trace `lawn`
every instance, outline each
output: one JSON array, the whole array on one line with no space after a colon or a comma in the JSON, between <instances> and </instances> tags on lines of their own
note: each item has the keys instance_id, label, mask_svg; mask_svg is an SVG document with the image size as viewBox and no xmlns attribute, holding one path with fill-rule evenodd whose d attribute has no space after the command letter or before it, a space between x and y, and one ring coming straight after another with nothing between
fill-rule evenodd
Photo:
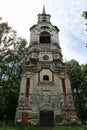
<instances>
[{"instance_id":1,"label":"lawn","mask_svg":"<svg viewBox=\"0 0 87 130\"><path fill-rule=\"evenodd\" d=\"M69 126L58 126L46 128L41 127L37 126L18 126L12 125L14 126L8 125L0 125L0 130L86 130L87 128L87 126L85 125Z\"/></svg>"}]
</instances>

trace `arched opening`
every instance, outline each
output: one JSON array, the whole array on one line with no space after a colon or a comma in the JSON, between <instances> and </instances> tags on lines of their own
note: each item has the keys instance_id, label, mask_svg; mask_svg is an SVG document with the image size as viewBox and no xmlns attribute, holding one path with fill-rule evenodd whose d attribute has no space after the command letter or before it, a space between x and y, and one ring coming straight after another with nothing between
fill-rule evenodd
<instances>
[{"instance_id":1,"label":"arched opening","mask_svg":"<svg viewBox=\"0 0 87 130\"><path fill-rule=\"evenodd\" d=\"M49 81L49 76L48 75L44 75L43 78L44 81Z\"/></svg>"},{"instance_id":2,"label":"arched opening","mask_svg":"<svg viewBox=\"0 0 87 130\"><path fill-rule=\"evenodd\" d=\"M40 35L40 40L39 38L40 42L41 43L47 44L51 43L51 38L49 33L47 32L42 32Z\"/></svg>"}]
</instances>

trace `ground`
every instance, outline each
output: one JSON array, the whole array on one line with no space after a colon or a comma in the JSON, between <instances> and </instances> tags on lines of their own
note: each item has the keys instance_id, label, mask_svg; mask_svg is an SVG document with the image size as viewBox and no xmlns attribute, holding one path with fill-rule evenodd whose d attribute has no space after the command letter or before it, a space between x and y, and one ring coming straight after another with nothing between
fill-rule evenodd
<instances>
[{"instance_id":1,"label":"ground","mask_svg":"<svg viewBox=\"0 0 87 130\"><path fill-rule=\"evenodd\" d=\"M0 124L0 130L23 130L21 129L26 130L86 130L87 129L87 125L83 125L69 126L59 126L51 127L47 127L33 126L22 126L8 125L4 125Z\"/></svg>"}]
</instances>

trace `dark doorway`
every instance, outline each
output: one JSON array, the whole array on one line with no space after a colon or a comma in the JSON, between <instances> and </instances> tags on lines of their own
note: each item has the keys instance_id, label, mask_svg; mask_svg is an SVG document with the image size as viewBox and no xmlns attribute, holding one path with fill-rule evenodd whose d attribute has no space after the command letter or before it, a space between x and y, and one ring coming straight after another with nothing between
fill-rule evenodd
<instances>
[{"instance_id":1,"label":"dark doorway","mask_svg":"<svg viewBox=\"0 0 87 130\"><path fill-rule=\"evenodd\" d=\"M53 126L54 124L54 111L40 111L40 116L39 114L40 119L39 122L41 126Z\"/></svg>"}]
</instances>

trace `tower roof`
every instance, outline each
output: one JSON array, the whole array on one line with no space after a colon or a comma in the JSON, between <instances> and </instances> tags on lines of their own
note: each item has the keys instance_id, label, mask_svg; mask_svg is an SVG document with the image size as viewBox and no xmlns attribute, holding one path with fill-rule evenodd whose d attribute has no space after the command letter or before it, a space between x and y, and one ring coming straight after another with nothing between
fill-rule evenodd
<instances>
[{"instance_id":1,"label":"tower roof","mask_svg":"<svg viewBox=\"0 0 87 130\"><path fill-rule=\"evenodd\" d=\"M42 14L46 14L45 7L43 4L43 9Z\"/></svg>"},{"instance_id":2,"label":"tower roof","mask_svg":"<svg viewBox=\"0 0 87 130\"><path fill-rule=\"evenodd\" d=\"M51 18L50 14L46 14L45 7L43 4L43 9L41 14L38 14L38 20L39 24L41 22L50 22L50 16Z\"/></svg>"}]
</instances>

